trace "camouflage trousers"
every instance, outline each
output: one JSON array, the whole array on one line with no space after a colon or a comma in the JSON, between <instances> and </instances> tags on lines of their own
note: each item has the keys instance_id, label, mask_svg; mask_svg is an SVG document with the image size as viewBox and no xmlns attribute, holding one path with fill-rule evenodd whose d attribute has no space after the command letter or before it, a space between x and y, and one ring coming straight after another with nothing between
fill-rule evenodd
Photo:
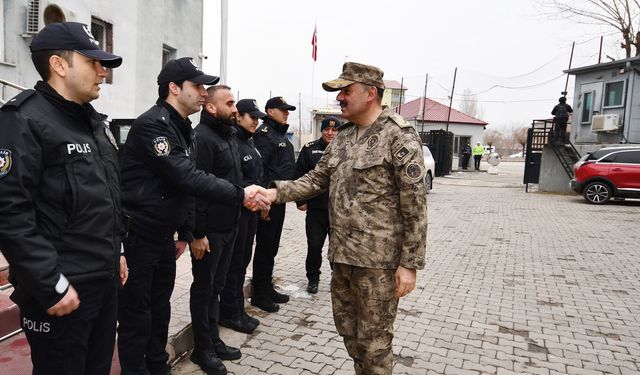
<instances>
[{"instance_id":1,"label":"camouflage trousers","mask_svg":"<svg viewBox=\"0 0 640 375\"><path fill-rule=\"evenodd\" d=\"M398 300L394 295L395 289L395 270L373 269L334 263L332 268L331 293L334 321L339 334L343 337L344 343L348 353L354 362L355 371L357 375L392 375L393 362L392 341L394 335L393 326L397 312Z\"/></svg>"}]
</instances>

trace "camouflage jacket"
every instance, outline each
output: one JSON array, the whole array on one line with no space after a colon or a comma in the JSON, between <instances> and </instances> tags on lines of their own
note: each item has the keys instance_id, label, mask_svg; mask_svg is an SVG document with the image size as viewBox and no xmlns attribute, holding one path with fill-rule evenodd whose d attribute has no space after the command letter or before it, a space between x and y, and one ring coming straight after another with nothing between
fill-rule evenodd
<instances>
[{"instance_id":1,"label":"camouflage jacket","mask_svg":"<svg viewBox=\"0 0 640 375\"><path fill-rule=\"evenodd\" d=\"M327 147L323 156L314 170L294 181L275 181L278 192L276 203L306 199L328 189L331 231L328 257L330 262L342 263L365 268L396 269L399 265L416 270L424 268L426 244L427 220L426 193L424 180L425 172L421 142L417 133L402 117L385 109L368 130L356 141L357 126L350 123L345 124L332 143Z\"/></svg>"}]
</instances>

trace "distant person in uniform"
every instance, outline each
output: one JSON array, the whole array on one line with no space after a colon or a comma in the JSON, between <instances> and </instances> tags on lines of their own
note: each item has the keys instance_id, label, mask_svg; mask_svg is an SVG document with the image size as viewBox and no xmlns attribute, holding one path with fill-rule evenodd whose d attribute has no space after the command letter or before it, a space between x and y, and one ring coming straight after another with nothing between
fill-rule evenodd
<instances>
[{"instance_id":1,"label":"distant person in uniform","mask_svg":"<svg viewBox=\"0 0 640 375\"><path fill-rule=\"evenodd\" d=\"M472 149L469 142L467 142L462 151L463 158L462 163L462 168L466 170L467 168L468 170L468 166L472 152Z\"/></svg>"},{"instance_id":2,"label":"distant person in uniform","mask_svg":"<svg viewBox=\"0 0 640 375\"><path fill-rule=\"evenodd\" d=\"M30 46L34 66L43 79L35 84L35 90L25 90L3 105L0 115L0 247L10 266L10 280L14 287L11 299L19 306L21 326L30 346L34 374L88 374L109 375L116 334L118 284L124 284L127 279L127 266L121 253L122 218L117 150L116 142L108 127L107 116L96 112L90 103L99 97L100 86L107 74L106 68L116 68L122 64L122 58L102 50L86 25L74 22L48 24L34 37Z\"/></svg>"},{"instance_id":3,"label":"distant person in uniform","mask_svg":"<svg viewBox=\"0 0 640 375\"><path fill-rule=\"evenodd\" d=\"M276 189L269 189L268 198L278 203L308 199L324 191L329 191L329 212L332 229L328 257L332 265L331 293L334 319L337 329L354 364L356 375L392 374L393 362L392 339L399 298L407 295L415 288L417 270L424 268L427 227L427 214L425 172L421 140L414 128L399 115L381 105L384 90L383 73L379 68L347 61L339 78L322 84L326 91L340 91L336 99L340 103L342 114L349 122L342 126L334 141L329 145L315 169L295 181L275 181Z\"/></svg>"},{"instance_id":4,"label":"distant person in uniform","mask_svg":"<svg viewBox=\"0 0 640 375\"><path fill-rule=\"evenodd\" d=\"M293 111L297 108L289 104L282 97L278 96L269 99L266 103L265 110L268 116L263 119L263 123L258 129L253 137L257 149L260 153L264 172L262 185L266 187L274 180L292 180L295 175L295 159L294 148L287 136L289 111ZM289 301L289 296L276 290L272 279L275 260L279 248L286 210L285 204L277 204L272 206L267 216L260 219L258 223L256 238L256 244L253 262L253 275L252 279L253 293L250 304L268 312L275 312L279 310L279 303L285 303Z\"/></svg>"},{"instance_id":5,"label":"distant person in uniform","mask_svg":"<svg viewBox=\"0 0 640 375\"><path fill-rule=\"evenodd\" d=\"M555 105L551 113L554 117L554 125L555 135L554 133L555 142L559 144L564 144L567 142L566 135L566 130L569 117L569 114L573 112L573 110L569 104L566 104L566 97L563 97L558 98L559 104Z\"/></svg>"},{"instance_id":6,"label":"distant person in uniform","mask_svg":"<svg viewBox=\"0 0 640 375\"><path fill-rule=\"evenodd\" d=\"M485 152L485 149L481 142L477 142L476 146L473 147L472 152L474 159L474 169L479 172L482 158Z\"/></svg>"},{"instance_id":7,"label":"distant person in uniform","mask_svg":"<svg viewBox=\"0 0 640 375\"><path fill-rule=\"evenodd\" d=\"M122 193L125 212L131 217L130 231L124 242L125 255L130 269L131 279L120 292L118 346L122 374L165 374L170 372L166 348L169 322L171 314L170 299L174 286L177 260L192 241L195 215L195 198L233 205L244 205L249 208L268 207L260 192L265 192L263 188L254 185L243 188L196 168L191 122L187 116L200 111L207 95L204 85L216 84L220 78L205 74L188 56L167 62L158 75L158 99L152 107L136 119L127 137L122 156ZM227 373L213 350L193 352L191 359L211 373ZM176 231L179 237L174 241Z\"/></svg>"},{"instance_id":8,"label":"distant person in uniform","mask_svg":"<svg viewBox=\"0 0 640 375\"><path fill-rule=\"evenodd\" d=\"M307 292L311 294L317 294L319 285L320 271L322 260L322 250L326 237L329 235L330 229L328 209L328 203L329 195L327 191L317 196L304 201L300 201L296 202L298 209L306 212L305 226L308 246L306 260L305 264L306 268L306 274L308 281ZM307 143L301 150L296 163L296 179L313 170L323 155L326 148L335 138L340 122L337 118L330 116L322 120L321 125L321 137L314 141Z\"/></svg>"}]
</instances>

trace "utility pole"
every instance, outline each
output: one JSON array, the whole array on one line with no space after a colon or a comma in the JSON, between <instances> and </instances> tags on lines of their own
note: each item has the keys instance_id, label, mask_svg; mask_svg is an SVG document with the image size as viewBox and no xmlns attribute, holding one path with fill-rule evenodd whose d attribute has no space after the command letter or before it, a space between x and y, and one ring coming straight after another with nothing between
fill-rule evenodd
<instances>
[{"instance_id":1,"label":"utility pole","mask_svg":"<svg viewBox=\"0 0 640 375\"><path fill-rule=\"evenodd\" d=\"M457 73L457 68L456 66L454 73L453 83L451 93L450 99L450 103L448 113L446 128L447 133L448 132L450 119L451 111L452 107L452 103L454 92L456 79Z\"/></svg>"}]
</instances>

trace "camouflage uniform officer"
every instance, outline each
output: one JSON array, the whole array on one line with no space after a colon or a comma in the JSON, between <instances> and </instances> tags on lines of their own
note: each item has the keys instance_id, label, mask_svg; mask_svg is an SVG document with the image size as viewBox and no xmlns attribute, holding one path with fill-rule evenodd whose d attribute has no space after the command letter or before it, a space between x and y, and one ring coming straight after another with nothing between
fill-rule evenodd
<instances>
[{"instance_id":1,"label":"camouflage uniform officer","mask_svg":"<svg viewBox=\"0 0 640 375\"><path fill-rule=\"evenodd\" d=\"M393 329L399 299L415 288L416 270L424 267L427 228L425 174L421 142L415 130L400 116L381 106L381 99L384 89L383 72L376 67L347 62L339 78L322 84L326 91L337 91L343 117L349 120L341 129L314 170L295 181L275 181L276 190L271 188L267 197L279 203L306 199L328 189L331 231L328 257L333 269L331 287L334 320L339 333L343 338L348 353L353 358L356 374L391 374L393 365L392 345Z\"/></svg>"}]
</instances>

